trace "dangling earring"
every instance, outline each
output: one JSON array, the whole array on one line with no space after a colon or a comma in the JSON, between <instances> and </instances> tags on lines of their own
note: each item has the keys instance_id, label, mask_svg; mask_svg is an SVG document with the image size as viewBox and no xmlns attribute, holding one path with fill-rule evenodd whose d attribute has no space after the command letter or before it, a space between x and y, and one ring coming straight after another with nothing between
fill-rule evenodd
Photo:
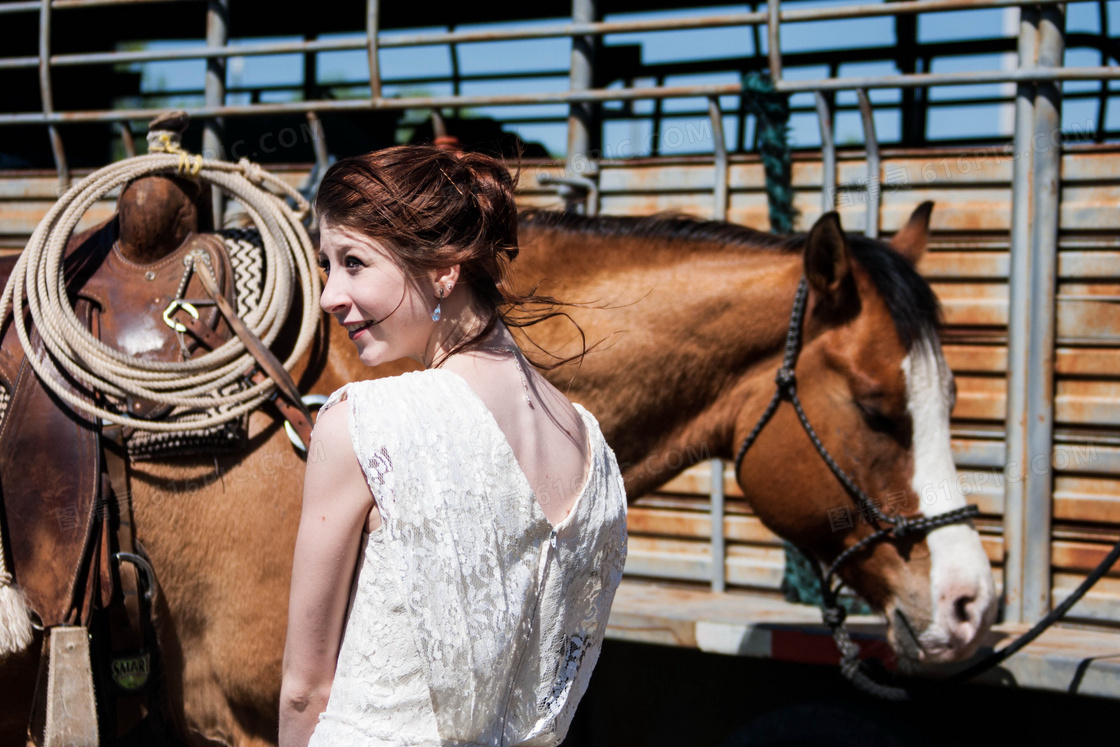
<instances>
[{"instance_id":1,"label":"dangling earring","mask_svg":"<svg viewBox=\"0 0 1120 747\"><path fill-rule=\"evenodd\" d=\"M444 289L441 287L439 290L439 295L440 301L435 308L433 312L431 317L432 321L439 321L441 317L441 303L444 297Z\"/></svg>"}]
</instances>

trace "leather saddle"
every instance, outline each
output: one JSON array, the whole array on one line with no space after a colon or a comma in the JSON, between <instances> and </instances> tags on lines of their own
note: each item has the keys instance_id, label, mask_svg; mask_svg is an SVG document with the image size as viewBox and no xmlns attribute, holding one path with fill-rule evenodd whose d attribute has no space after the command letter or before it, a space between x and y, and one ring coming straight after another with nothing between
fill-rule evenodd
<instances>
[{"instance_id":1,"label":"leather saddle","mask_svg":"<svg viewBox=\"0 0 1120 747\"><path fill-rule=\"evenodd\" d=\"M103 512L102 477L104 470L100 423L62 403L35 375L10 322L0 330L0 384L10 397L0 431L0 478L6 546L11 554L9 567L43 626L86 623L96 597L107 604L111 592L108 547L98 548L98 515ZM163 318L170 301L180 297L198 311L197 327L205 327L210 345L229 340L233 334L196 274L185 272L192 261L206 262L227 299L233 301L234 285L230 260L219 236L188 232L178 247L162 258L142 263L126 257L121 250L119 221L116 217L71 239L64 262L66 284L75 312L101 342L138 359L179 362L202 347L196 336L173 329ZM149 401L133 400L110 404L135 416L155 419L169 408ZM6 283L16 258L0 259L0 281ZM30 338L36 357L43 358L43 344L33 329ZM88 397L77 382L67 381L71 388ZM187 314L180 308L173 321Z\"/></svg>"}]
</instances>

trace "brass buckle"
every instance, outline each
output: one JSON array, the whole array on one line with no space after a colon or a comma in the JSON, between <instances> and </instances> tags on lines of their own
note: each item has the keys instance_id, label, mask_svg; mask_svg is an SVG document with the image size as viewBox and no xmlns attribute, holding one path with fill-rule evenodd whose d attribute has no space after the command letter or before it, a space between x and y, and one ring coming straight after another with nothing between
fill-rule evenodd
<instances>
[{"instance_id":1,"label":"brass buckle","mask_svg":"<svg viewBox=\"0 0 1120 747\"><path fill-rule=\"evenodd\" d=\"M177 299L173 299L169 304L162 314L162 318L167 325L174 330L181 333L186 332L187 328L183 324L172 319L171 317L180 307L195 319L199 319L199 314L196 308L193 304Z\"/></svg>"}]
</instances>

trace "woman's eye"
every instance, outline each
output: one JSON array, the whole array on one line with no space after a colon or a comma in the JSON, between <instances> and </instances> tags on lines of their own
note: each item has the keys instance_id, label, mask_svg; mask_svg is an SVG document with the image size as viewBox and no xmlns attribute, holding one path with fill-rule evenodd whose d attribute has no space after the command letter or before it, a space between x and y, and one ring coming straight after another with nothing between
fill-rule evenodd
<instances>
[{"instance_id":1,"label":"woman's eye","mask_svg":"<svg viewBox=\"0 0 1120 747\"><path fill-rule=\"evenodd\" d=\"M349 269L358 268L363 266L362 262L356 258L352 257L348 257L344 260L347 268Z\"/></svg>"},{"instance_id":2,"label":"woman's eye","mask_svg":"<svg viewBox=\"0 0 1120 747\"><path fill-rule=\"evenodd\" d=\"M324 260L320 260L318 264L320 268L325 274L330 275L330 267L328 262Z\"/></svg>"}]
</instances>

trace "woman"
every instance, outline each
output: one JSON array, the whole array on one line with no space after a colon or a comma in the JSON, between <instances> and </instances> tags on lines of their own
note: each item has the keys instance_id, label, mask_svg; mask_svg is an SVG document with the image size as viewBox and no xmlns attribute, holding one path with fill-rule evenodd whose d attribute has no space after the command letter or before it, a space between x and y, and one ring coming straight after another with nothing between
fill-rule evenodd
<instances>
[{"instance_id":1,"label":"woman","mask_svg":"<svg viewBox=\"0 0 1120 747\"><path fill-rule=\"evenodd\" d=\"M592 415L572 403L527 363L508 330L556 314L529 310L555 305L552 299L514 294L507 285L509 264L518 252L512 178L500 163L484 155L455 155L429 147L404 146L340 161L326 173L317 198L322 265L327 275L320 306L347 329L362 361L370 367L409 356L426 370L347 386L335 393L318 416L309 460L294 561L280 716L281 745L554 745L562 741L599 652L625 555L625 494L617 464Z\"/></svg>"}]
</instances>

